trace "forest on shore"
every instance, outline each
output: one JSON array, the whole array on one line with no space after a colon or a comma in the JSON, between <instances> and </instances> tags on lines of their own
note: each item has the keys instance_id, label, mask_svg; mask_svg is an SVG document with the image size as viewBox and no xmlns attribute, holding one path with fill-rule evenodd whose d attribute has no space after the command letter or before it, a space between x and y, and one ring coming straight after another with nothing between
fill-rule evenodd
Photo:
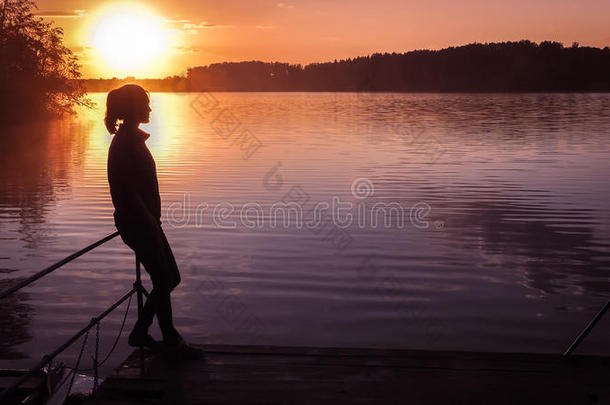
<instances>
[{"instance_id":1,"label":"forest on shore","mask_svg":"<svg viewBox=\"0 0 610 405\"><path fill-rule=\"evenodd\" d=\"M524 41L481 44L477 43L437 50L417 50L404 53L378 53L371 55L324 63L314 63L306 65L272 62L250 61L217 63L189 68L185 76L174 76L163 79L137 79L132 77L123 79L83 79L83 84L88 91L107 91L128 82L140 84L150 91L300 91L393 92L610 92L610 48L582 47L575 43L568 47L558 42L545 41L540 43Z\"/></svg>"}]
</instances>

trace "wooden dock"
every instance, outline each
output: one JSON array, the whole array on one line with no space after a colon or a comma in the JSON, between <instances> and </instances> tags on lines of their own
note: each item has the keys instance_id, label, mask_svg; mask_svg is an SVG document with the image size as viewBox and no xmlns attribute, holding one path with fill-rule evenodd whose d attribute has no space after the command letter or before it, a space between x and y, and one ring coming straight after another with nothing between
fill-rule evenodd
<instances>
[{"instance_id":1,"label":"wooden dock","mask_svg":"<svg viewBox=\"0 0 610 405\"><path fill-rule=\"evenodd\" d=\"M569 358L551 354L496 353L300 347L209 345L201 345L206 352L206 360L178 363L158 358L149 353L137 350L102 384L95 397L85 403L93 405L164 404L416 404L484 404L488 405L541 404L610 404L610 358L576 355Z\"/></svg>"},{"instance_id":2,"label":"wooden dock","mask_svg":"<svg viewBox=\"0 0 610 405\"><path fill-rule=\"evenodd\" d=\"M26 398L30 398L28 404L42 403L44 396L46 378L42 372L34 375L34 377L27 380L16 389L14 393L4 400L1 404L21 404ZM18 381L22 376L26 374L28 370L8 369L0 369L0 393Z\"/></svg>"}]
</instances>

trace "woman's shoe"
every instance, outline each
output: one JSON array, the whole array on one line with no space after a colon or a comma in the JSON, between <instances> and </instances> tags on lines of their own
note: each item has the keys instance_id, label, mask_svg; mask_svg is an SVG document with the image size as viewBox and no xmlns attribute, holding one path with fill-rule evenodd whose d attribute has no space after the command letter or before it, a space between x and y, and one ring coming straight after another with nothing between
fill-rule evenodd
<instances>
[{"instance_id":1,"label":"woman's shoe","mask_svg":"<svg viewBox=\"0 0 610 405\"><path fill-rule=\"evenodd\" d=\"M171 360L203 360L205 357L205 352L201 349L191 346L187 344L183 341L175 345L169 346L166 345L164 352L164 356Z\"/></svg>"},{"instance_id":2,"label":"woman's shoe","mask_svg":"<svg viewBox=\"0 0 610 405\"><path fill-rule=\"evenodd\" d=\"M134 330L129 336L128 340L128 344L133 347L144 348L154 352L161 352L163 345L159 342L158 342L149 334L140 334Z\"/></svg>"}]
</instances>

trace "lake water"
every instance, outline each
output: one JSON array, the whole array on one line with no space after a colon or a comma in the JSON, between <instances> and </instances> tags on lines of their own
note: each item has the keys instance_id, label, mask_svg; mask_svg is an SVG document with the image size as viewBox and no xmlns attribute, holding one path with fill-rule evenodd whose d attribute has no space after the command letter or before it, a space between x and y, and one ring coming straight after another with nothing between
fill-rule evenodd
<instances>
[{"instance_id":1,"label":"lake water","mask_svg":"<svg viewBox=\"0 0 610 405\"><path fill-rule=\"evenodd\" d=\"M562 352L610 296L610 94L557 94L495 95L272 93L158 94L151 94L152 118L143 128L152 134L147 143L156 160L163 207L163 225L184 279L174 294L175 321L189 342L216 343L547 352ZM0 272L2 288L115 231L106 173L107 150L111 139L103 125L105 94L90 94L99 107L62 121L4 129L0 141ZM134 277L134 254L117 237L1 303L0 367L27 367L61 343L130 288ZM582 346L581 352L610 354L610 318L604 318ZM122 321L124 305L101 325L101 354L107 353ZM124 336L115 354L104 366L107 373L129 352ZM78 345L60 359L72 364ZM88 367L94 338L90 338L85 359ZM126 326L130 330L135 317L134 304Z\"/></svg>"}]
</instances>

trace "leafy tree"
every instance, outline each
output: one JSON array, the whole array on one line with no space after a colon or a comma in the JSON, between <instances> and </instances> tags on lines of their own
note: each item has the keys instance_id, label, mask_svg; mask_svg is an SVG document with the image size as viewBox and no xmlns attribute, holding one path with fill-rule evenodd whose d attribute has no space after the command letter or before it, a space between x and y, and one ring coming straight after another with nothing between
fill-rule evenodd
<instances>
[{"instance_id":1,"label":"leafy tree","mask_svg":"<svg viewBox=\"0 0 610 405\"><path fill-rule=\"evenodd\" d=\"M63 45L63 30L33 14L36 6L32 0L3 0L0 7L0 123L5 123L47 118L73 112L73 106L78 104L92 107L91 101L87 98L84 87L79 80L80 76L78 60L72 51Z\"/></svg>"}]
</instances>

